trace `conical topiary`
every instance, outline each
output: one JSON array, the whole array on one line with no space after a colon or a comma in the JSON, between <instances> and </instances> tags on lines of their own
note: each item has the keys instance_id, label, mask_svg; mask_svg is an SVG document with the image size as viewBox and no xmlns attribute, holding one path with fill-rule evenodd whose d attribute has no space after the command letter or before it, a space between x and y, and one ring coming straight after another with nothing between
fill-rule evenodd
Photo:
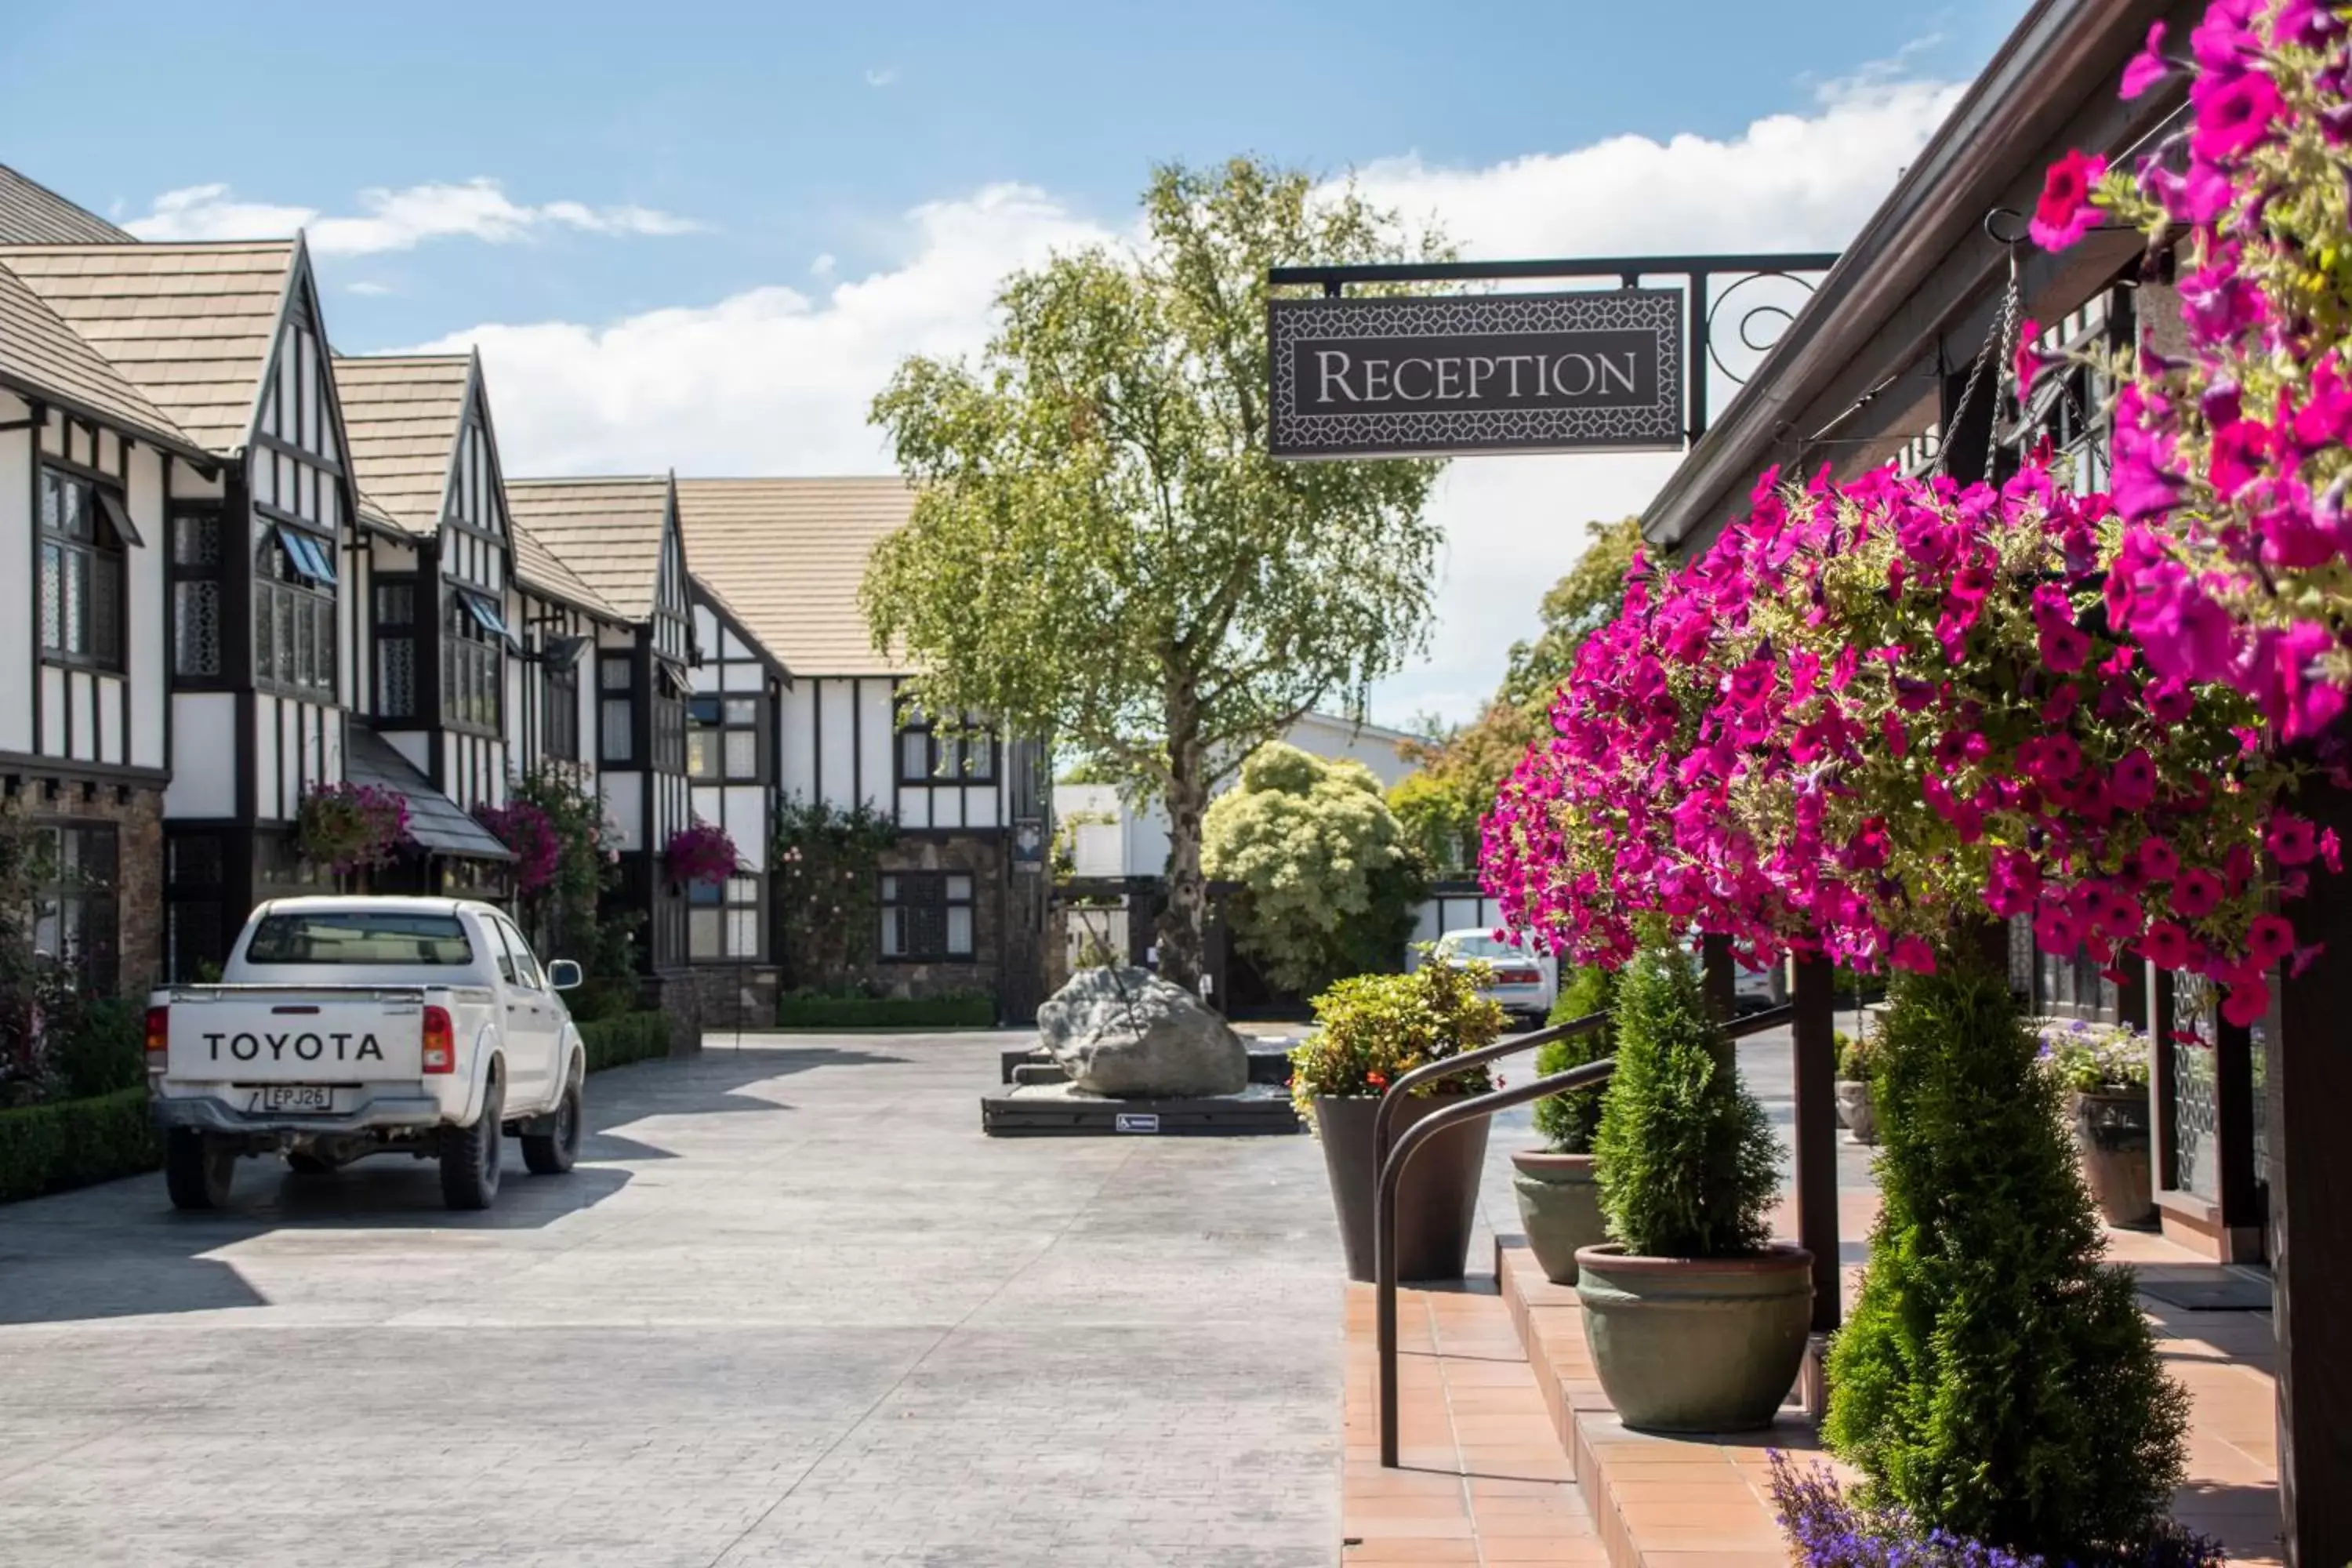
<instances>
[{"instance_id":1,"label":"conical topiary","mask_svg":"<svg viewBox=\"0 0 2352 1568\"><path fill-rule=\"evenodd\" d=\"M2129 1555L2156 1532L2181 1472L2187 1397L2162 1370L2127 1271L2101 1263L2102 1235L2057 1115L2055 1082L2034 1068L2036 1047L2001 978L1983 965L1946 961L1936 973L1897 976L1877 1042L1873 1072L1883 1144L1875 1163L1883 1201L1858 1306L1832 1349L1825 1440L1864 1474L1864 1501L1899 1506L1922 1523L2057 1562L2095 1563Z\"/></svg>"},{"instance_id":2,"label":"conical topiary","mask_svg":"<svg viewBox=\"0 0 2352 1568\"><path fill-rule=\"evenodd\" d=\"M1767 1215L1776 1194L1779 1150L1761 1106L1738 1083L1733 1050L1706 1012L1694 961L1681 948L1665 944L1643 951L1622 971L1613 1023L1617 1066L1607 1092L1595 1143L1596 1173L1610 1236L1633 1256L1697 1258L1739 1257L1758 1252L1769 1239Z\"/></svg>"},{"instance_id":3,"label":"conical topiary","mask_svg":"<svg viewBox=\"0 0 2352 1568\"><path fill-rule=\"evenodd\" d=\"M1598 1131L1605 1090L1597 1087L1552 1096L1536 1103L1532 1117L1534 1127L1550 1151L1562 1153L1590 1154ZM1563 987L1547 1022L1557 1026L1612 1008L1618 989L1616 972L1595 967L1577 968ZM1589 1033L1539 1047L1534 1062L1538 1076L1549 1077L1612 1055L1613 1030L1606 1026Z\"/></svg>"}]
</instances>

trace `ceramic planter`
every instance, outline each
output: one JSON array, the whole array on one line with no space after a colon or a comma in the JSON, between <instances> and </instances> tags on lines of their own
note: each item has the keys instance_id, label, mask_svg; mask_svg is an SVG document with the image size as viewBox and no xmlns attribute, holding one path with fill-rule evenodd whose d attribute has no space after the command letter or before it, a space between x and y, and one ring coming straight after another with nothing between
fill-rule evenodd
<instances>
[{"instance_id":1,"label":"ceramic planter","mask_svg":"<svg viewBox=\"0 0 2352 1568\"><path fill-rule=\"evenodd\" d=\"M1840 1121L1852 1133L1857 1144L1874 1145L1877 1142L1874 1107L1868 1080L1840 1080L1835 1085L1834 1092Z\"/></svg>"},{"instance_id":2,"label":"ceramic planter","mask_svg":"<svg viewBox=\"0 0 2352 1568\"><path fill-rule=\"evenodd\" d=\"M1604 1242L1606 1235L1591 1155L1529 1150L1513 1153L1514 1188L1522 1226L1531 1251L1549 1281L1572 1286L1578 1282L1577 1250Z\"/></svg>"},{"instance_id":3,"label":"ceramic planter","mask_svg":"<svg viewBox=\"0 0 2352 1568\"><path fill-rule=\"evenodd\" d=\"M1482 1118L1442 1133L1422 1149L1405 1171L1398 1191L1397 1236L1399 1279L1404 1280L1457 1279L1465 1272L1487 1140L1487 1122ZM1371 1097L1315 1097L1311 1104L1340 1224L1349 1279L1368 1282L1374 1279L1373 1209L1377 1177L1373 1151L1373 1117L1380 1100ZM1393 1120L1393 1135L1461 1097L1439 1095L1406 1099Z\"/></svg>"},{"instance_id":4,"label":"ceramic planter","mask_svg":"<svg viewBox=\"0 0 2352 1568\"><path fill-rule=\"evenodd\" d=\"M1793 1386L1803 1358L1811 1316L1811 1256L1802 1247L1778 1244L1752 1257L1717 1259L1680 1259L1627 1256L1614 1243L1581 1248L1577 1257L1584 1324L1597 1374L1620 1419L1630 1428L1667 1433L1717 1433L1749 1430L1768 1426Z\"/></svg>"},{"instance_id":5,"label":"ceramic planter","mask_svg":"<svg viewBox=\"0 0 2352 1568\"><path fill-rule=\"evenodd\" d=\"M2130 1226L2147 1225L2155 1216L2151 1157L2152 1142L2149 1097L2144 1089L2073 1094L2069 1101L2069 1117L2084 1179L2105 1221L2111 1226Z\"/></svg>"}]
</instances>

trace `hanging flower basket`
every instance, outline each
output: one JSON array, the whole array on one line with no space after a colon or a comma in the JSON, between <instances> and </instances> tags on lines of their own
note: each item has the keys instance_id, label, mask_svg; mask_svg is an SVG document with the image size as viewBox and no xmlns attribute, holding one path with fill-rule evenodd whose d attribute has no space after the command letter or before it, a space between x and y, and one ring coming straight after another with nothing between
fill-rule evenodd
<instances>
[{"instance_id":1,"label":"hanging flower basket","mask_svg":"<svg viewBox=\"0 0 2352 1568\"><path fill-rule=\"evenodd\" d=\"M563 847L562 838L549 813L531 802L518 796L503 806L478 805L473 813L478 821L516 856L516 891L527 898L547 889L554 880Z\"/></svg>"},{"instance_id":2,"label":"hanging flower basket","mask_svg":"<svg viewBox=\"0 0 2352 1568\"><path fill-rule=\"evenodd\" d=\"M297 839L301 855L312 863L326 866L338 875L388 863L407 839L409 815L405 800L394 792L366 784L334 784L316 785L305 792L297 809Z\"/></svg>"},{"instance_id":3,"label":"hanging flower basket","mask_svg":"<svg viewBox=\"0 0 2352 1568\"><path fill-rule=\"evenodd\" d=\"M720 885L735 874L740 859L736 847L723 829L699 821L692 826L673 834L663 850L664 873L672 880L693 885Z\"/></svg>"}]
</instances>

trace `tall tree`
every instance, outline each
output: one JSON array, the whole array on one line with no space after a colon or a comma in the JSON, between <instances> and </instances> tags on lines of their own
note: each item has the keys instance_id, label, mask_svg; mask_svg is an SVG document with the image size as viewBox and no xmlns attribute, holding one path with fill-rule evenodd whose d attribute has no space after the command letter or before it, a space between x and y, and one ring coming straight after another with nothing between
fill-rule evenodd
<instances>
[{"instance_id":1,"label":"tall tree","mask_svg":"<svg viewBox=\"0 0 2352 1568\"><path fill-rule=\"evenodd\" d=\"M1136 244L1063 255L1003 284L999 329L974 364L919 357L905 361L872 408L919 494L908 524L877 548L863 596L878 647L897 643L919 670L909 695L932 715L984 714L1009 729L1048 735L1135 798L1164 800L1171 824L1161 967L1186 984L1199 976L1206 890L1201 865L1202 816L1214 785L1247 754L1336 692L1352 700L1425 643L1440 532L1423 514L1439 465L1418 460L1279 464L1267 455L1266 270L1281 264L1398 261L1446 255L1434 236L1415 237L1350 188L1322 189L1302 173L1238 159L1213 170L1167 166L1153 174Z\"/></svg>"}]
</instances>

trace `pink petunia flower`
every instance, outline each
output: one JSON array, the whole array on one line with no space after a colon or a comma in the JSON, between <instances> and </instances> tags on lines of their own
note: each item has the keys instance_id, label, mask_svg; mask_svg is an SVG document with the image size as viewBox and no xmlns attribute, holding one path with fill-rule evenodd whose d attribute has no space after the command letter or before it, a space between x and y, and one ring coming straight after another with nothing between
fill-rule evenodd
<instances>
[{"instance_id":1,"label":"pink petunia flower","mask_svg":"<svg viewBox=\"0 0 2352 1568\"><path fill-rule=\"evenodd\" d=\"M2106 158L2075 150L2071 150L2050 167L2028 231L2034 241L2049 251L2063 250L2080 240L2096 222L2097 211L2091 202L2092 193L2108 167Z\"/></svg>"},{"instance_id":2,"label":"pink petunia flower","mask_svg":"<svg viewBox=\"0 0 2352 1568\"><path fill-rule=\"evenodd\" d=\"M2183 872L2175 882L2169 900L2172 910L2185 920L2198 920L2210 914L2219 905L2223 895L2222 882L2209 870L2194 868Z\"/></svg>"},{"instance_id":3,"label":"pink petunia flower","mask_svg":"<svg viewBox=\"0 0 2352 1568\"><path fill-rule=\"evenodd\" d=\"M2120 83L2120 96L2126 100L2135 99L2171 73L2172 64L2160 53L2166 30L2165 25L2159 21L2151 26L2145 46L2126 66Z\"/></svg>"}]
</instances>

